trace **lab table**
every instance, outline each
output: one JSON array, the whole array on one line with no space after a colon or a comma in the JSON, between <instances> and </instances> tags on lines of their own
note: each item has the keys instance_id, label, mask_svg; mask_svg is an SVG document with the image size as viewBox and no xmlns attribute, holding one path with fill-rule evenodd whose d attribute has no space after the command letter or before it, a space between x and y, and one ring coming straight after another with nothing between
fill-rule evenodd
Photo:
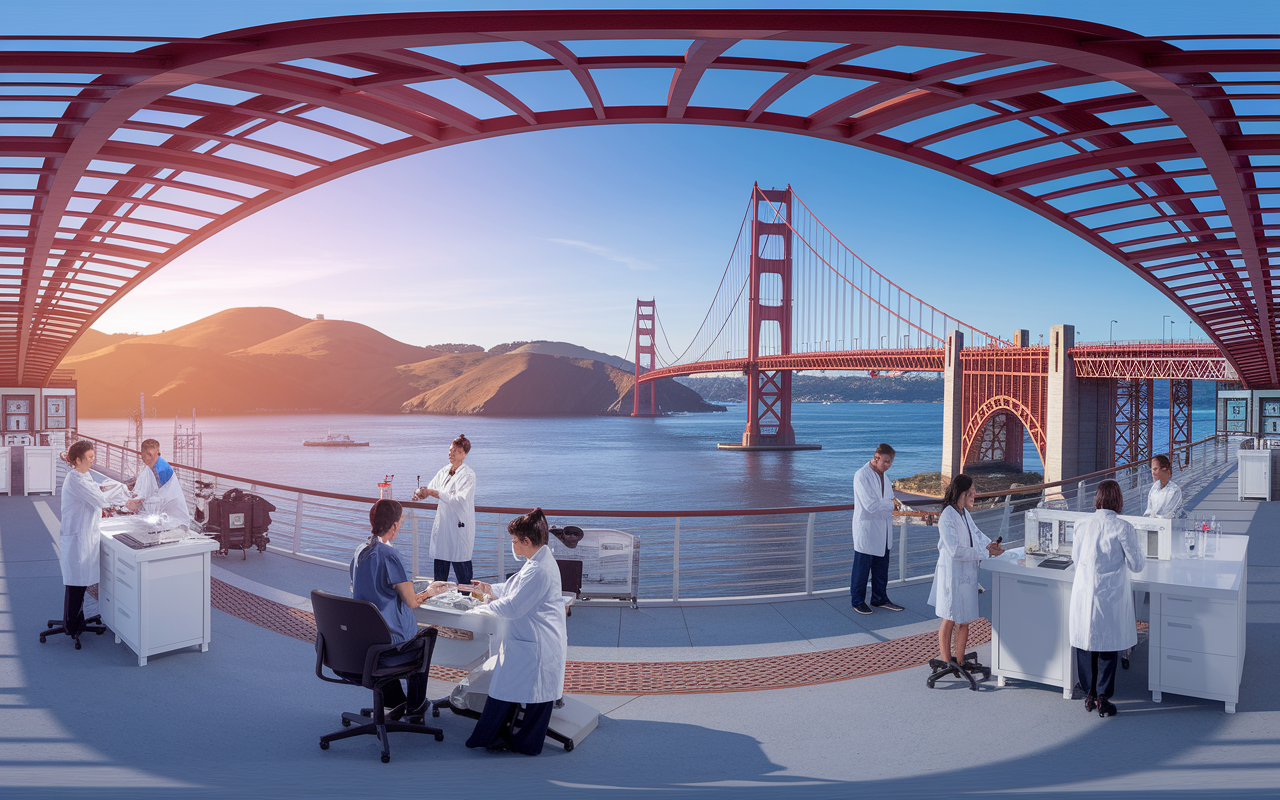
<instances>
[{"instance_id":1,"label":"lab table","mask_svg":"<svg viewBox=\"0 0 1280 800\"><path fill-rule=\"evenodd\" d=\"M1133 591L1150 593L1148 687L1155 702L1161 702L1163 692L1224 702L1226 713L1235 713L1246 647L1248 535L1222 535L1212 556L1200 559L1147 560L1143 571L1130 576ZM1069 606L1075 565L1062 570L1029 565L1012 551L1004 557L982 560L981 566L992 573L992 671L1002 687L1008 677L1061 687L1065 698L1070 698L1076 682L1075 661L1069 641Z\"/></svg>"},{"instance_id":2,"label":"lab table","mask_svg":"<svg viewBox=\"0 0 1280 800\"><path fill-rule=\"evenodd\" d=\"M210 589L211 583L210 553L219 546L214 540L195 534L176 542L134 550L114 537L122 533L137 534L146 528L137 517L123 516L103 520L101 524L99 602L101 620L114 633L116 643L124 642L137 654L139 666L145 666L150 656L186 647L199 646L201 652L207 652L211 639Z\"/></svg>"},{"instance_id":3,"label":"lab table","mask_svg":"<svg viewBox=\"0 0 1280 800\"><path fill-rule=\"evenodd\" d=\"M475 637L473 642L438 637L432 660L432 664L470 671L498 652L497 636L500 632L503 620L482 607L466 611L441 607L427 603L414 610L418 623L471 631ZM564 696L562 705L553 710L550 729L571 739L575 747L598 725L598 712L591 706L570 696Z\"/></svg>"}]
</instances>

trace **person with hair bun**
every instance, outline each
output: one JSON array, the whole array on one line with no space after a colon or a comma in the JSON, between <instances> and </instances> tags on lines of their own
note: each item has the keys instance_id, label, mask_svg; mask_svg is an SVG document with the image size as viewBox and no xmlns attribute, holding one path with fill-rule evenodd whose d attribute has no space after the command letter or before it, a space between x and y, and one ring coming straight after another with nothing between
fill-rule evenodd
<instances>
[{"instance_id":1,"label":"person with hair bun","mask_svg":"<svg viewBox=\"0 0 1280 800\"><path fill-rule=\"evenodd\" d=\"M978 563L983 559L1000 555L1004 551L998 542L993 542L978 529L970 514L976 497L976 487L970 475L961 473L950 481L944 499L944 509L939 519L939 555L928 603L935 606L937 616L943 620L939 630L939 645L942 661L964 662L970 623L979 617L978 590ZM952 636L954 630L956 656L952 657Z\"/></svg>"},{"instance_id":2,"label":"person with hair bun","mask_svg":"<svg viewBox=\"0 0 1280 800\"><path fill-rule=\"evenodd\" d=\"M371 536L356 550L349 568L352 598L369 602L376 606L390 629L394 643L406 641L419 634L413 610L431 597L447 591L448 585L435 581L421 592L415 594L410 574L393 544L403 524L403 507L399 502L389 499L378 499L370 509ZM427 684L425 674L410 679L407 699L399 681L388 684L383 693L384 703L393 709L409 701L409 710L418 709L424 702ZM358 676L352 676L358 683L362 676Z\"/></svg>"},{"instance_id":3,"label":"person with hair bun","mask_svg":"<svg viewBox=\"0 0 1280 800\"><path fill-rule=\"evenodd\" d=\"M1113 716L1118 710L1108 699L1113 695L1119 654L1137 643L1135 609L1129 574L1143 571L1146 561L1138 534L1132 525L1118 516L1123 510L1123 492L1115 480L1104 480L1098 487L1095 498L1095 514L1075 522L1071 556L1075 562L1069 609L1069 637L1071 646L1076 649L1079 687L1086 696L1085 711L1097 709L1100 717Z\"/></svg>"},{"instance_id":4,"label":"person with hair bun","mask_svg":"<svg viewBox=\"0 0 1280 800\"><path fill-rule=\"evenodd\" d=\"M1172 480L1172 465L1170 457L1164 454L1157 454L1150 459L1150 469L1152 480L1144 516L1168 519L1175 519L1182 515L1183 497L1180 488Z\"/></svg>"},{"instance_id":5,"label":"person with hair bun","mask_svg":"<svg viewBox=\"0 0 1280 800\"><path fill-rule=\"evenodd\" d=\"M99 484L89 472L96 458L94 447L89 441L81 440L71 445L64 459L72 468L67 473L62 484L59 541L59 561L65 588L63 621L66 632L76 638L85 627L84 599L87 588L100 582L100 530L101 512L111 504L104 494L107 487Z\"/></svg>"},{"instance_id":6,"label":"person with hair bun","mask_svg":"<svg viewBox=\"0 0 1280 800\"><path fill-rule=\"evenodd\" d=\"M413 495L412 500L435 498L438 504L432 527L429 556L434 560L434 580L447 582L451 566L459 584L471 584L473 573L472 559L475 534L475 503L476 473L464 463L472 445L465 435L460 435L452 441L448 450L448 463L438 471L427 486L418 488Z\"/></svg>"},{"instance_id":7,"label":"person with hair bun","mask_svg":"<svg viewBox=\"0 0 1280 800\"><path fill-rule=\"evenodd\" d=\"M559 569L548 547L548 523L541 507L514 519L508 524L512 555L523 564L519 572L503 583L495 585L473 580L473 595L487 602L486 611L502 619L499 634L499 648L482 715L466 745L470 748L507 749L533 756L541 752L555 703L563 696L567 643L566 616ZM518 729L514 724L514 706L523 705L523 716Z\"/></svg>"}]
</instances>

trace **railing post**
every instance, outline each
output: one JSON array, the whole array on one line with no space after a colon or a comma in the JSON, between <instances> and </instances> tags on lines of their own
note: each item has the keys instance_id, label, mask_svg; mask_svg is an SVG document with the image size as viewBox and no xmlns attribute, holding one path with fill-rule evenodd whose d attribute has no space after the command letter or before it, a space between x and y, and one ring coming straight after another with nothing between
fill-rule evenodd
<instances>
[{"instance_id":1,"label":"railing post","mask_svg":"<svg viewBox=\"0 0 1280 800\"><path fill-rule=\"evenodd\" d=\"M498 534L496 538L497 546L497 558L498 576L496 581L500 582L505 580L505 573L504 544L502 535L503 527L501 521L502 516L500 512L497 516L497 526Z\"/></svg>"},{"instance_id":2,"label":"railing post","mask_svg":"<svg viewBox=\"0 0 1280 800\"><path fill-rule=\"evenodd\" d=\"M675 521L672 554L672 599L679 601L680 543L680 533L681 523L680 518L676 518Z\"/></svg>"},{"instance_id":3,"label":"railing post","mask_svg":"<svg viewBox=\"0 0 1280 800\"><path fill-rule=\"evenodd\" d=\"M899 540L899 580L903 581L907 578L906 571L906 562L907 552L906 550L907 536L906 530L907 526L905 523L898 526Z\"/></svg>"},{"instance_id":4,"label":"railing post","mask_svg":"<svg viewBox=\"0 0 1280 800\"><path fill-rule=\"evenodd\" d=\"M292 553L296 555L299 551L303 520L304 496L302 492L298 492L296 497L295 516L295 521L292 545Z\"/></svg>"},{"instance_id":5,"label":"railing post","mask_svg":"<svg viewBox=\"0 0 1280 800\"><path fill-rule=\"evenodd\" d=\"M808 596L813 594L813 569L815 528L816 512L811 512L808 516L806 531L805 556L805 592Z\"/></svg>"},{"instance_id":6,"label":"railing post","mask_svg":"<svg viewBox=\"0 0 1280 800\"><path fill-rule=\"evenodd\" d=\"M415 577L422 574L420 571L420 546L419 539L417 509L410 508L410 512L412 539L412 575Z\"/></svg>"},{"instance_id":7,"label":"railing post","mask_svg":"<svg viewBox=\"0 0 1280 800\"><path fill-rule=\"evenodd\" d=\"M1084 504L1085 481L1078 481L1077 487L1076 510L1079 512L1084 511Z\"/></svg>"}]
</instances>

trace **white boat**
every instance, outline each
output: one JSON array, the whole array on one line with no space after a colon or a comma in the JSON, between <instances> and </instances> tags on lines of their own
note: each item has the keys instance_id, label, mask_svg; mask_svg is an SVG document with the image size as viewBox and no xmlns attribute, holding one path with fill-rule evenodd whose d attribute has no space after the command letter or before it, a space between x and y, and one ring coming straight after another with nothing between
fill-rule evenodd
<instances>
[{"instance_id":1,"label":"white boat","mask_svg":"<svg viewBox=\"0 0 1280 800\"><path fill-rule=\"evenodd\" d=\"M302 446L315 447L350 447L369 446L369 442L359 442L352 440L347 434L336 434L329 432L324 440L305 440Z\"/></svg>"}]
</instances>

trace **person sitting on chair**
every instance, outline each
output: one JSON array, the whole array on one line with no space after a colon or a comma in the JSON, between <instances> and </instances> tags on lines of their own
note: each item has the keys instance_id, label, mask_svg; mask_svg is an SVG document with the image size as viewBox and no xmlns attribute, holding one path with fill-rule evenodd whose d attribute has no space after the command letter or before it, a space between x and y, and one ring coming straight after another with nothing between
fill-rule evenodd
<instances>
[{"instance_id":1,"label":"person sitting on chair","mask_svg":"<svg viewBox=\"0 0 1280 800\"><path fill-rule=\"evenodd\" d=\"M942 619L939 631L939 648L942 661L961 663L965 660L970 623L979 617L978 586L979 563L982 559L998 556L1004 552L999 543L992 541L979 530L970 513L976 497L976 487L970 475L961 473L951 480L945 494L943 511L939 519L939 555L928 603L935 606L937 616ZM955 639L955 656L951 655L953 630Z\"/></svg>"},{"instance_id":2,"label":"person sitting on chair","mask_svg":"<svg viewBox=\"0 0 1280 800\"><path fill-rule=\"evenodd\" d=\"M529 755L541 753L556 701L562 698L567 654L566 616L559 569L548 547L548 522L540 507L532 512L514 519L508 525L513 556L524 564L519 572L506 582L495 586L473 580L473 595L488 603L487 611L503 619L498 655L482 715L466 744L467 748L509 749ZM517 730L507 726L523 704L523 719Z\"/></svg>"},{"instance_id":3,"label":"person sitting on chair","mask_svg":"<svg viewBox=\"0 0 1280 800\"><path fill-rule=\"evenodd\" d=\"M353 598L370 602L376 606L390 629L394 644L406 641L419 634L413 610L431 597L448 590L444 582L433 582L422 592L415 594L411 578L398 551L392 546L403 523L403 508L399 502L388 499L378 499L370 510L371 534L370 539L358 548L350 564L351 589ZM426 698L427 675L423 673L410 679L408 698L398 681L391 682L383 689L383 699L388 708L394 709L408 701L407 709L396 714L395 718L421 708ZM359 682L361 676L342 675Z\"/></svg>"}]
</instances>

